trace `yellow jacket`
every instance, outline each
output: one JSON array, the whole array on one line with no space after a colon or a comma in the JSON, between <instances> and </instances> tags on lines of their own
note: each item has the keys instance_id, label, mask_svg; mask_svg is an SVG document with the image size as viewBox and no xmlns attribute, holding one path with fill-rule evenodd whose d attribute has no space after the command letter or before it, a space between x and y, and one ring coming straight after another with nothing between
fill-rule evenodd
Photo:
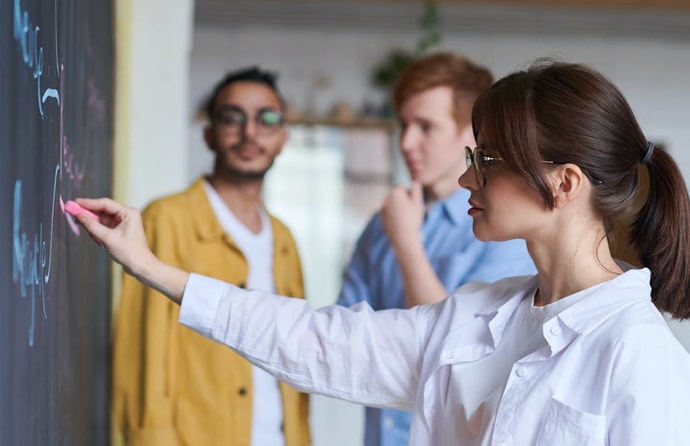
<instances>
[{"instance_id":1,"label":"yellow jacket","mask_svg":"<svg viewBox=\"0 0 690 446\"><path fill-rule=\"evenodd\" d=\"M113 362L113 428L122 435L127 446L212 446L217 445L230 446L249 445L252 413L252 373L250 364L228 348L206 339L178 323L179 307L157 292L140 284L132 277L125 273L121 297L115 322ZM144 226L151 249L160 259L189 271L206 275L242 286L248 275L248 265L243 255L228 234L224 232L211 207L203 187L203 179L198 179L187 191L154 201L143 213ZM304 295L301 265L296 245L288 229L276 219L271 217L274 240L274 277L277 294L299 297ZM308 397L281 383L286 446L303 446L311 443L308 423Z\"/></svg>"}]
</instances>

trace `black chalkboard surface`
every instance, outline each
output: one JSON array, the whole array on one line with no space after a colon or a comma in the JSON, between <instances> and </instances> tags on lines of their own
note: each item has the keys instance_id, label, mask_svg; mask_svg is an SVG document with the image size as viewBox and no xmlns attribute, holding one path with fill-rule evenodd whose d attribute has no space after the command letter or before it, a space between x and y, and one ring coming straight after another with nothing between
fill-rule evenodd
<instances>
[{"instance_id":1,"label":"black chalkboard surface","mask_svg":"<svg viewBox=\"0 0 690 446\"><path fill-rule=\"evenodd\" d=\"M61 445L104 445L108 444L109 396L110 269L105 253L62 211L62 203L77 196L105 196L111 194L113 73L114 65L112 0L0 0L0 446Z\"/></svg>"}]
</instances>

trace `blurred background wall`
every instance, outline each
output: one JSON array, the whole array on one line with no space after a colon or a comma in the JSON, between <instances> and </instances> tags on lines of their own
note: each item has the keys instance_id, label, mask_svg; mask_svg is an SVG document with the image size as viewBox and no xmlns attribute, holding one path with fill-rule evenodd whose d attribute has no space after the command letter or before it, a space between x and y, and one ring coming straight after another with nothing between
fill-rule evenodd
<instances>
[{"instance_id":1,"label":"blurred background wall","mask_svg":"<svg viewBox=\"0 0 690 446\"><path fill-rule=\"evenodd\" d=\"M117 198L140 208L157 196L181 189L211 167L211 155L203 143L196 107L209 89L226 71L254 63L280 73L279 83L292 110L291 141L267 180L266 199L268 206L294 230L304 260L308 297L317 307L335 301L342 267L353 241L391 183L407 181L395 150L395 129L387 119L375 116L388 95L372 83L372 71L396 49L413 49L424 32L419 22L425 3L411 0L386 1L214 0L122 0L117 2L117 77L115 194ZM567 0L540 6L537 1L517 0L505 3L436 2L441 40L436 49L457 51L490 68L498 78L543 56L587 63L607 74L625 93L649 139L664 146L679 163L686 177L690 179L690 6L679 0L638 1L608 0L599 2ZM360 407L314 396L312 412L312 429L316 446L361 445L363 413ZM690 350L690 329L687 324L670 323L680 340Z\"/></svg>"}]
</instances>

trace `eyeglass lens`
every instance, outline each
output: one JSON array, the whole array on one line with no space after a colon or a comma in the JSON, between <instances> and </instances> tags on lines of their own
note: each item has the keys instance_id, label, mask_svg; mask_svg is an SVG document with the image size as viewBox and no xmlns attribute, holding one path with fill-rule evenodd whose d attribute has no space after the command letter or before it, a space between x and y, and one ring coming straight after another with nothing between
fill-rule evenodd
<instances>
[{"instance_id":1,"label":"eyeglass lens","mask_svg":"<svg viewBox=\"0 0 690 446\"><path fill-rule=\"evenodd\" d=\"M232 106L226 106L216 112L214 122L231 130L236 131L247 123L247 115L245 111L238 107ZM253 119L257 126L259 133L269 133L279 128L284 122L283 114L279 111L269 108L265 108L257 111Z\"/></svg>"},{"instance_id":2,"label":"eyeglass lens","mask_svg":"<svg viewBox=\"0 0 690 446\"><path fill-rule=\"evenodd\" d=\"M485 176L483 171L483 167L481 150L478 148L472 149L469 147L465 147L467 167L468 169L473 168L478 184L483 187L485 184Z\"/></svg>"}]
</instances>

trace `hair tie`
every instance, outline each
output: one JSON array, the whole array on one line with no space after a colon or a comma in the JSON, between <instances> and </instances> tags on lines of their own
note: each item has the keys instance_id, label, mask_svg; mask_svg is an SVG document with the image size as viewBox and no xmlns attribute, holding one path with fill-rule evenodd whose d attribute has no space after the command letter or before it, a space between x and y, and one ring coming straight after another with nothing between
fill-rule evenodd
<instances>
[{"instance_id":1,"label":"hair tie","mask_svg":"<svg viewBox=\"0 0 690 446\"><path fill-rule=\"evenodd\" d=\"M647 150L644 156L641 161L642 164L647 164L651 158L652 154L654 150L655 146L653 143L648 141Z\"/></svg>"}]
</instances>

